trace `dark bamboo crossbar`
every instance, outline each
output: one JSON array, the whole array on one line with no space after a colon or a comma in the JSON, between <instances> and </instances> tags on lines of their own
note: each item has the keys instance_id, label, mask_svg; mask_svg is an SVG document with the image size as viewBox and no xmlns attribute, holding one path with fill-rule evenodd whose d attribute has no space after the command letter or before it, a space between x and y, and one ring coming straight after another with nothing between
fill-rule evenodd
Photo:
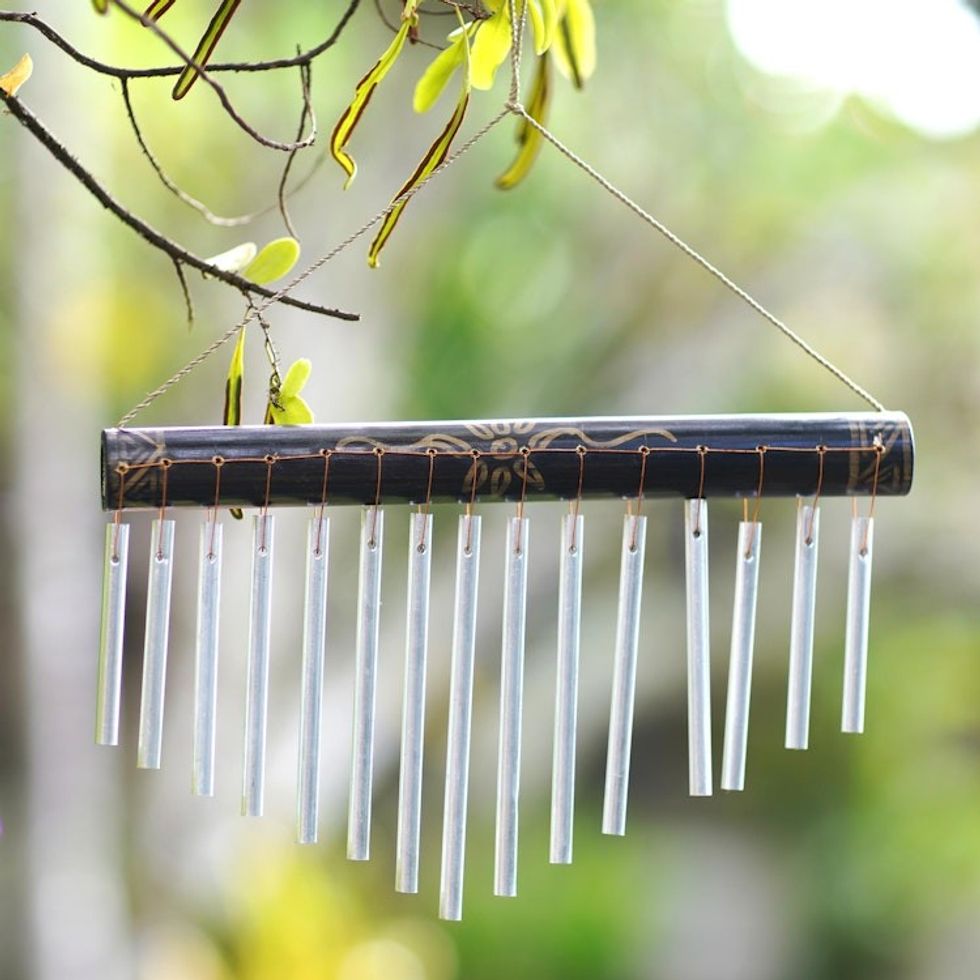
<instances>
[{"instance_id":1,"label":"dark bamboo crossbar","mask_svg":"<svg viewBox=\"0 0 980 980\"><path fill-rule=\"evenodd\" d=\"M891 412L430 422L295 426L191 427L105 430L102 435L102 499L105 510L145 507L215 505L242 506L319 504L325 497L329 504L371 504L377 502L472 501L591 497L708 497L779 496L820 494L824 496L905 495L911 488L914 452L911 424L904 414Z\"/></svg>"}]
</instances>

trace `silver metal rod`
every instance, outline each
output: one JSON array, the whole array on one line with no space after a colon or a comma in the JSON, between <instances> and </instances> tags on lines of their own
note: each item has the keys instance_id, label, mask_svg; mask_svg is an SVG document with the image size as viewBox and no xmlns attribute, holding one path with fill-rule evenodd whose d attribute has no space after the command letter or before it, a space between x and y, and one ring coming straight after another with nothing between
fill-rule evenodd
<instances>
[{"instance_id":1,"label":"silver metal rod","mask_svg":"<svg viewBox=\"0 0 980 980\"><path fill-rule=\"evenodd\" d=\"M862 733L864 729L872 559L873 537L873 518L856 516L852 519L845 642L845 659L842 716L842 731L846 733Z\"/></svg>"},{"instance_id":2,"label":"silver metal rod","mask_svg":"<svg viewBox=\"0 0 980 980\"><path fill-rule=\"evenodd\" d=\"M508 523L506 539L504 604L503 611L496 820L494 894L500 896L517 896L518 835L524 666L525 650L529 532L529 518L513 516Z\"/></svg>"},{"instance_id":3,"label":"silver metal rod","mask_svg":"<svg viewBox=\"0 0 980 980\"><path fill-rule=\"evenodd\" d=\"M711 732L709 594L708 561L708 504L706 499L689 499L685 507L686 596L687 624L688 697L689 791L691 796L711 796L713 789Z\"/></svg>"},{"instance_id":4,"label":"silver metal rod","mask_svg":"<svg viewBox=\"0 0 980 980\"><path fill-rule=\"evenodd\" d=\"M815 615L819 522L819 508L801 504L798 510L797 523L795 568L793 592L785 744L788 749L806 750L808 745Z\"/></svg>"},{"instance_id":5,"label":"silver metal rod","mask_svg":"<svg viewBox=\"0 0 980 980\"><path fill-rule=\"evenodd\" d=\"M168 648L175 521L155 519L152 524L147 595L147 605L137 762L138 768L159 769L161 764L166 670Z\"/></svg>"},{"instance_id":6,"label":"silver metal rod","mask_svg":"<svg viewBox=\"0 0 980 980\"><path fill-rule=\"evenodd\" d=\"M461 515L459 524L456 572L456 590L451 660L450 690L439 915L442 919L459 920L462 915L463 883L473 684L475 651L481 521L480 516Z\"/></svg>"},{"instance_id":7,"label":"silver metal rod","mask_svg":"<svg viewBox=\"0 0 980 980\"><path fill-rule=\"evenodd\" d=\"M212 796L214 792L214 771L219 640L220 583L222 560L222 527L215 518L205 521L201 528L199 555L199 583L196 640L192 780L192 792L196 795Z\"/></svg>"},{"instance_id":8,"label":"silver metal rod","mask_svg":"<svg viewBox=\"0 0 980 980\"><path fill-rule=\"evenodd\" d=\"M403 699L396 860L396 890L403 893L417 893L419 885L419 861L423 760L426 671L428 640L432 538L432 517L430 513L411 514L409 535L408 582L405 667Z\"/></svg>"},{"instance_id":9,"label":"silver metal rod","mask_svg":"<svg viewBox=\"0 0 980 980\"><path fill-rule=\"evenodd\" d=\"M753 659L762 530L761 522L742 521L739 525L725 726L721 786L722 790L739 791L744 789Z\"/></svg>"},{"instance_id":10,"label":"silver metal rod","mask_svg":"<svg viewBox=\"0 0 980 980\"><path fill-rule=\"evenodd\" d=\"M101 626L98 667L96 718L96 743L103 745L118 745L121 707L124 626L128 559L129 524L110 522L106 529Z\"/></svg>"},{"instance_id":11,"label":"silver metal rod","mask_svg":"<svg viewBox=\"0 0 980 980\"><path fill-rule=\"evenodd\" d=\"M242 812L245 816L261 816L263 811L270 651L271 643L271 612L274 529L274 516L267 513L254 516L249 640L245 721L245 739L243 777Z\"/></svg>"},{"instance_id":12,"label":"silver metal rod","mask_svg":"<svg viewBox=\"0 0 980 980\"><path fill-rule=\"evenodd\" d=\"M297 784L297 839L301 844L317 843L318 831L320 754L322 698L326 639L330 519L318 511L310 520L308 529L301 693L300 732Z\"/></svg>"},{"instance_id":13,"label":"silver metal rod","mask_svg":"<svg viewBox=\"0 0 980 980\"><path fill-rule=\"evenodd\" d=\"M555 725L553 753L550 863L567 864L572 862L578 688L584 531L584 520L581 514L568 513L562 519L561 535Z\"/></svg>"},{"instance_id":14,"label":"silver metal rod","mask_svg":"<svg viewBox=\"0 0 980 980\"><path fill-rule=\"evenodd\" d=\"M364 509L362 515L354 688L351 764L348 818L347 858L364 862L369 859L374 745L374 730L380 618L384 515L380 507L372 506Z\"/></svg>"},{"instance_id":15,"label":"silver metal rod","mask_svg":"<svg viewBox=\"0 0 980 980\"><path fill-rule=\"evenodd\" d=\"M602 826L603 834L625 835L634 706L647 520L644 516L627 515L624 521L620 575L619 599L615 645Z\"/></svg>"}]
</instances>

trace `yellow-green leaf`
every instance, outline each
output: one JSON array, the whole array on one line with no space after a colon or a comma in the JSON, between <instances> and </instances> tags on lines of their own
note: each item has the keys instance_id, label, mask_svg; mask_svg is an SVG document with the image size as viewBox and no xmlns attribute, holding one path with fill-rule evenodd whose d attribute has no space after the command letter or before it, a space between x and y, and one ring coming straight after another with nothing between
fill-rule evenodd
<instances>
[{"instance_id":1,"label":"yellow-green leaf","mask_svg":"<svg viewBox=\"0 0 980 980\"><path fill-rule=\"evenodd\" d=\"M589 0L566 0L565 13L560 23L553 50L559 70L579 88L593 75L596 64L595 19Z\"/></svg>"},{"instance_id":2,"label":"yellow-green leaf","mask_svg":"<svg viewBox=\"0 0 980 980\"><path fill-rule=\"evenodd\" d=\"M234 273L240 273L254 260L257 254L257 248L254 242L245 242L224 252L206 259L207 263L225 272Z\"/></svg>"},{"instance_id":3,"label":"yellow-green leaf","mask_svg":"<svg viewBox=\"0 0 980 980\"><path fill-rule=\"evenodd\" d=\"M309 406L299 393L308 381L312 368L311 362L304 357L291 364L277 394L272 392L267 406L266 421L282 425L311 424L314 419L312 411Z\"/></svg>"},{"instance_id":4,"label":"yellow-green leaf","mask_svg":"<svg viewBox=\"0 0 980 980\"><path fill-rule=\"evenodd\" d=\"M15 96L23 84L30 78L33 71L33 63L31 57L25 53L19 60L12 69L0 76L0 88L9 96Z\"/></svg>"},{"instance_id":5,"label":"yellow-green leaf","mask_svg":"<svg viewBox=\"0 0 980 980\"><path fill-rule=\"evenodd\" d=\"M292 270L300 256L300 244L290 236L270 241L242 271L243 277L259 285L265 285L285 276Z\"/></svg>"},{"instance_id":6,"label":"yellow-green leaf","mask_svg":"<svg viewBox=\"0 0 980 980\"><path fill-rule=\"evenodd\" d=\"M223 416L223 424L229 426L236 426L241 425L242 415L242 399L244 356L245 328L239 332L239 338L234 350L225 385L225 398Z\"/></svg>"},{"instance_id":7,"label":"yellow-green leaf","mask_svg":"<svg viewBox=\"0 0 980 980\"><path fill-rule=\"evenodd\" d=\"M309 406L302 397L297 395L284 402L282 409L270 403L269 410L275 423L279 425L292 425L309 424L314 421L314 416Z\"/></svg>"},{"instance_id":8,"label":"yellow-green leaf","mask_svg":"<svg viewBox=\"0 0 980 980\"><path fill-rule=\"evenodd\" d=\"M523 180L531 168L539 152L543 139L541 133L525 119L521 119L518 126L517 139L519 150L511 166L497 178L496 186L501 189L511 189ZM544 126L546 121L551 91L549 56L545 53L539 59L527 109L529 115Z\"/></svg>"},{"instance_id":9,"label":"yellow-green leaf","mask_svg":"<svg viewBox=\"0 0 980 980\"><path fill-rule=\"evenodd\" d=\"M420 184L445 160L452 142L462 123L469 102L469 86L464 84L462 93L451 117L443 131L430 147L407 181L401 187L392 201L400 201L386 217L368 252L368 263L373 269L378 266L380 253L394 229L410 199L398 200Z\"/></svg>"},{"instance_id":10,"label":"yellow-green leaf","mask_svg":"<svg viewBox=\"0 0 980 980\"><path fill-rule=\"evenodd\" d=\"M144 16L153 20L157 20L173 6L176 0L154 0L144 12Z\"/></svg>"},{"instance_id":11,"label":"yellow-green leaf","mask_svg":"<svg viewBox=\"0 0 980 980\"><path fill-rule=\"evenodd\" d=\"M558 20L557 0L529 0L529 11L536 54L540 55L550 49L554 41Z\"/></svg>"},{"instance_id":12,"label":"yellow-green leaf","mask_svg":"<svg viewBox=\"0 0 980 980\"><path fill-rule=\"evenodd\" d=\"M507 57L511 47L511 26L508 3L502 3L499 8L491 17L480 22L472 43L470 57L470 81L473 87L482 90L487 90L492 87L497 70Z\"/></svg>"},{"instance_id":13,"label":"yellow-green leaf","mask_svg":"<svg viewBox=\"0 0 980 980\"><path fill-rule=\"evenodd\" d=\"M439 53L428 66L416 85L414 93L413 106L416 112L423 113L429 110L436 102L457 69L465 63L467 38L476 28L476 24L467 26L465 33L460 30L447 48Z\"/></svg>"},{"instance_id":14,"label":"yellow-green leaf","mask_svg":"<svg viewBox=\"0 0 980 980\"><path fill-rule=\"evenodd\" d=\"M206 66L218 42L240 5L241 0L223 0L212 19L193 54L192 60L200 67ZM172 98L177 101L184 97L199 77L199 71L188 64L179 75L172 93Z\"/></svg>"},{"instance_id":15,"label":"yellow-green leaf","mask_svg":"<svg viewBox=\"0 0 980 980\"><path fill-rule=\"evenodd\" d=\"M292 364L288 370L282 382L281 389L282 398L289 398L298 395L309 379L312 369L311 360L302 357Z\"/></svg>"},{"instance_id":16,"label":"yellow-green leaf","mask_svg":"<svg viewBox=\"0 0 980 980\"><path fill-rule=\"evenodd\" d=\"M92 0L93 6L97 13L104 14L108 12L108 0Z\"/></svg>"},{"instance_id":17,"label":"yellow-green leaf","mask_svg":"<svg viewBox=\"0 0 980 980\"><path fill-rule=\"evenodd\" d=\"M356 161L346 152L346 147L375 90L397 60L412 27L418 23L415 8L419 0L410 0L403 13L403 21L393 40L377 62L362 78L355 89L354 98L341 115L331 135L330 150L333 157L347 174L345 189L350 186L356 175L357 169Z\"/></svg>"}]
</instances>

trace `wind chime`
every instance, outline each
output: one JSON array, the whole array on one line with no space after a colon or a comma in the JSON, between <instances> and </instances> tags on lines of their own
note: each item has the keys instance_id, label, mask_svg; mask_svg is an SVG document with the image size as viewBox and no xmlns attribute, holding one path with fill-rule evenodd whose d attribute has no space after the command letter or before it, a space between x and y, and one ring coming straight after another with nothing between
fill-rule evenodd
<instances>
[{"instance_id":1,"label":"wind chime","mask_svg":"<svg viewBox=\"0 0 980 980\"><path fill-rule=\"evenodd\" d=\"M844 633L843 732L863 731L874 513L877 497L908 494L913 473L913 438L906 415L884 412L845 414L564 419L331 426L108 429L102 439L102 505L115 516L107 528L96 729L99 744L118 744L129 529L123 514L130 508L156 508L150 555L137 765L160 768L174 548L173 507L206 508L200 537L193 736L193 792L213 794L219 606L223 535L219 507L254 507L242 802L243 814L260 816L263 808L276 506L311 507L307 541L297 804L299 841L317 841L321 720L331 506L362 505L347 853L352 860L368 860L371 824L373 755L385 506L409 503L408 601L397 832L396 890L418 891L424 716L434 502L459 502L442 852L440 916L461 918L481 538L481 505L509 501L516 509L505 534L494 894L516 895L523 683L530 523L524 506L533 499L569 500L560 528L557 651L550 855L553 863L571 863L583 562L587 538L580 503L585 498L625 498L602 831L622 835L625 831L647 519L642 507L649 498L683 500L686 555L687 657L690 794L712 794L708 565L709 499L732 496L745 502L738 533L721 789L743 789L762 529L758 508L764 496L798 499L785 745L804 750L808 743L821 498L844 496L854 499Z\"/></svg>"}]
</instances>

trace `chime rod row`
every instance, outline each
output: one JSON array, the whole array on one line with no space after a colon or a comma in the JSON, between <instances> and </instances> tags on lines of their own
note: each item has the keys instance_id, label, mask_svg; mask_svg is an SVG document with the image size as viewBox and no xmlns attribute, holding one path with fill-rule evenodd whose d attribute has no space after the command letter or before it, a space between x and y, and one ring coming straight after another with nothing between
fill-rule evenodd
<instances>
[{"instance_id":1,"label":"chime rod row","mask_svg":"<svg viewBox=\"0 0 980 980\"><path fill-rule=\"evenodd\" d=\"M260 426L107 430L103 433L102 486L105 509L160 506L165 465L167 505L213 506L216 459L222 467L221 501L229 506L320 504L324 456L330 455L330 503L371 505L383 496L386 501L454 501L532 498L627 497L635 494L643 458L648 457L645 495L691 498L749 496L758 491L758 455L766 450L765 496L813 495L823 469L821 493L825 496L904 495L911 487L914 451L910 421L901 413L804 414L422 422L361 425ZM582 452L590 458L583 479Z\"/></svg>"}]
</instances>

